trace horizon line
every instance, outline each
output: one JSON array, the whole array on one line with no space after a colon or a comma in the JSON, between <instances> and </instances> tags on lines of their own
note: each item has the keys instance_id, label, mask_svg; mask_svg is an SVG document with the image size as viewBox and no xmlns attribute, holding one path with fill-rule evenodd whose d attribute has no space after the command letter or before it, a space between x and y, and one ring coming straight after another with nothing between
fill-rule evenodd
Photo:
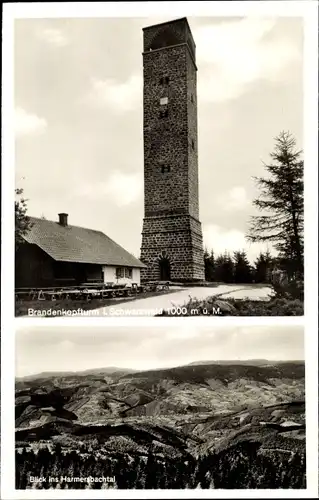
<instances>
[{"instance_id":1,"label":"horizon line","mask_svg":"<svg viewBox=\"0 0 319 500\"><path fill-rule=\"evenodd\" d=\"M47 376L51 376L65 373L74 375L86 372L103 370L110 369L114 369L114 371L131 371L137 373L152 371L168 370L171 369L184 367L189 366L197 366L201 365L204 366L207 362L207 365L216 363L217 364L224 362L232 362L234 366L238 363L253 361L261 361L267 363L305 363L305 359L289 359L285 360L281 359L248 358L247 358L243 359L230 359L208 360L200 360L180 365L176 365L152 368L140 369L116 366L107 366L95 368L90 368L78 370L68 370L46 371L31 373L27 375L15 376L15 380L27 378L28 377L43 376L46 374L50 374Z\"/></svg>"}]
</instances>

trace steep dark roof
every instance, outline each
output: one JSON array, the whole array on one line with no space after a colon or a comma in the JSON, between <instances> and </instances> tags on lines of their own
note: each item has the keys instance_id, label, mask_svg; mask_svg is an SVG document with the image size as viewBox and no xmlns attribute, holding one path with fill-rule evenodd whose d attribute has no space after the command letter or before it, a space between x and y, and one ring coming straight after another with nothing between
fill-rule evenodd
<instances>
[{"instance_id":1,"label":"steep dark roof","mask_svg":"<svg viewBox=\"0 0 319 500\"><path fill-rule=\"evenodd\" d=\"M33 217L29 217L33 227L24 237L27 242L38 246L56 261L62 261L92 264L111 265L135 267L139 268L146 267L144 264L103 233L98 231L71 225L63 226L57 222Z\"/></svg>"}]
</instances>

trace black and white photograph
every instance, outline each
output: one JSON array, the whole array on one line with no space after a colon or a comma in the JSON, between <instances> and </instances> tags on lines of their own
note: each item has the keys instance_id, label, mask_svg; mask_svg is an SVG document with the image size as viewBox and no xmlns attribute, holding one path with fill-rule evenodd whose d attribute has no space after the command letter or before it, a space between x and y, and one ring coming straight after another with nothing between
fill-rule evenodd
<instances>
[{"instance_id":1,"label":"black and white photograph","mask_svg":"<svg viewBox=\"0 0 319 500\"><path fill-rule=\"evenodd\" d=\"M174 327L64 327L41 326L20 328L16 335L15 428L16 464L16 489L24 489L306 489L306 450L304 334L302 326L190 327Z\"/></svg>"},{"instance_id":2,"label":"black and white photograph","mask_svg":"<svg viewBox=\"0 0 319 500\"><path fill-rule=\"evenodd\" d=\"M318 3L310 0L259 0L235 1L220 0L205 2L13 2L4 4L2 31L2 102L1 363L1 498L9 500L92 498L116 499L265 498L309 498L318 496L318 192Z\"/></svg>"},{"instance_id":3,"label":"black and white photograph","mask_svg":"<svg viewBox=\"0 0 319 500\"><path fill-rule=\"evenodd\" d=\"M213 17L180 16L14 19L15 183L15 315L23 317L100 316L302 316L304 312L304 161L303 157L304 17L290 17L272 15Z\"/></svg>"}]
</instances>

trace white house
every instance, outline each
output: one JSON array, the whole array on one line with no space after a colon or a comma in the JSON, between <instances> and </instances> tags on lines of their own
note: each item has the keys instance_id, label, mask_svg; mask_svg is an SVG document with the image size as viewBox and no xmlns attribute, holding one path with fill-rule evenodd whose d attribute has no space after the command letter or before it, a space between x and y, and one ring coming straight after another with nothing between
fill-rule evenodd
<instances>
[{"instance_id":1,"label":"white house","mask_svg":"<svg viewBox=\"0 0 319 500\"><path fill-rule=\"evenodd\" d=\"M68 214L60 213L58 222L39 218L30 217L31 227L24 237L25 242L18 250L16 254L16 287L46 287L65 285L67 286L98 282L125 284L133 283L140 284L140 270L147 266L102 232L68 224Z\"/></svg>"}]
</instances>

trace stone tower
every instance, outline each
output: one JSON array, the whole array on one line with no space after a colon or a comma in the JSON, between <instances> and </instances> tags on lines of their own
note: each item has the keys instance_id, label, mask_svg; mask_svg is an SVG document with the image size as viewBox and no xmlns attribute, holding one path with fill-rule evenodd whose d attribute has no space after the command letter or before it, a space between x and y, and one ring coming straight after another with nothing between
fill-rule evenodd
<instances>
[{"instance_id":1,"label":"stone tower","mask_svg":"<svg viewBox=\"0 0 319 500\"><path fill-rule=\"evenodd\" d=\"M142 281L172 280L179 281L204 280L204 262L201 223L199 221L198 176L197 103L197 70L195 56L195 44L186 18L180 19L144 28L143 70L144 76L144 217L142 235L141 259L148 267L142 274Z\"/></svg>"}]
</instances>

